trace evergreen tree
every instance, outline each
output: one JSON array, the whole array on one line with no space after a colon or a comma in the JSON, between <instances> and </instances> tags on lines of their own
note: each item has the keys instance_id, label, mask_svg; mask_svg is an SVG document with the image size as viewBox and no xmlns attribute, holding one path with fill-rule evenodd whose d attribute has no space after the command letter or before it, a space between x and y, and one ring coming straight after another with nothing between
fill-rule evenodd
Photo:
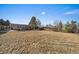
<instances>
[{"instance_id":1,"label":"evergreen tree","mask_svg":"<svg viewBox=\"0 0 79 59\"><path fill-rule=\"evenodd\" d=\"M0 19L0 25L4 25L5 23L6 22L2 19Z\"/></svg>"},{"instance_id":2,"label":"evergreen tree","mask_svg":"<svg viewBox=\"0 0 79 59\"><path fill-rule=\"evenodd\" d=\"M6 26L9 26L10 22L9 20L6 20L5 23Z\"/></svg>"},{"instance_id":3,"label":"evergreen tree","mask_svg":"<svg viewBox=\"0 0 79 59\"><path fill-rule=\"evenodd\" d=\"M65 25L64 32L70 32L70 25L68 21Z\"/></svg>"},{"instance_id":4,"label":"evergreen tree","mask_svg":"<svg viewBox=\"0 0 79 59\"><path fill-rule=\"evenodd\" d=\"M29 25L30 29L34 30L38 28L36 18L34 15L31 19L31 22L30 20Z\"/></svg>"},{"instance_id":5,"label":"evergreen tree","mask_svg":"<svg viewBox=\"0 0 79 59\"><path fill-rule=\"evenodd\" d=\"M76 32L77 27L76 23L77 22L72 20L71 23L70 28L71 26L71 31L72 33Z\"/></svg>"},{"instance_id":6,"label":"evergreen tree","mask_svg":"<svg viewBox=\"0 0 79 59\"><path fill-rule=\"evenodd\" d=\"M3 19L0 19L0 25L9 26L10 23L9 20L4 21Z\"/></svg>"},{"instance_id":7,"label":"evergreen tree","mask_svg":"<svg viewBox=\"0 0 79 59\"><path fill-rule=\"evenodd\" d=\"M63 25L61 21L58 23L58 31L62 32L62 29Z\"/></svg>"},{"instance_id":8,"label":"evergreen tree","mask_svg":"<svg viewBox=\"0 0 79 59\"><path fill-rule=\"evenodd\" d=\"M77 28L76 21L71 21L71 23L67 22L67 24L65 26L65 32L69 32L72 33L76 32Z\"/></svg>"}]
</instances>

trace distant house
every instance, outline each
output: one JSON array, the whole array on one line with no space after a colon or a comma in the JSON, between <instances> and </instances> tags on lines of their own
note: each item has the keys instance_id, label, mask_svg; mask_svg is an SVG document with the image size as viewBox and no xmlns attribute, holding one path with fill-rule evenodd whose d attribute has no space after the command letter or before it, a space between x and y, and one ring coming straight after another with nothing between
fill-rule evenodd
<instances>
[{"instance_id":1,"label":"distant house","mask_svg":"<svg viewBox=\"0 0 79 59\"><path fill-rule=\"evenodd\" d=\"M9 26L1 25L0 26L0 30L10 30L10 27Z\"/></svg>"},{"instance_id":2,"label":"distant house","mask_svg":"<svg viewBox=\"0 0 79 59\"><path fill-rule=\"evenodd\" d=\"M10 27L9 26L1 25L0 26L0 33L8 32L10 29Z\"/></svg>"},{"instance_id":3,"label":"distant house","mask_svg":"<svg viewBox=\"0 0 79 59\"><path fill-rule=\"evenodd\" d=\"M47 25L44 29L46 30L50 30L55 31L57 30L56 26L51 25Z\"/></svg>"},{"instance_id":4,"label":"distant house","mask_svg":"<svg viewBox=\"0 0 79 59\"><path fill-rule=\"evenodd\" d=\"M10 29L13 30L27 30L28 29L28 25L18 24L10 24Z\"/></svg>"}]
</instances>

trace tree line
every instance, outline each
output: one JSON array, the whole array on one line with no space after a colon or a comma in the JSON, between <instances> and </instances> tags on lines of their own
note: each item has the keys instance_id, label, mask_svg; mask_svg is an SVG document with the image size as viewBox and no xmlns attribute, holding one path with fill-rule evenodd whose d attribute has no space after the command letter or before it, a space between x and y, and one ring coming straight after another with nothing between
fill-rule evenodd
<instances>
[{"instance_id":1,"label":"tree line","mask_svg":"<svg viewBox=\"0 0 79 59\"><path fill-rule=\"evenodd\" d=\"M69 22L69 21L65 24L62 23L62 21L58 21L60 22L56 21L54 25L49 24L45 26L42 25L40 20L38 18L37 20L35 16L33 16L30 21L28 25L28 30L45 30L46 28L52 30L54 29L54 31L61 32L75 33L78 33L79 31L79 24L75 21L73 20ZM0 27L1 25L8 26L9 26L10 22L9 20L4 21L3 19L0 19Z\"/></svg>"},{"instance_id":2,"label":"tree line","mask_svg":"<svg viewBox=\"0 0 79 59\"><path fill-rule=\"evenodd\" d=\"M5 21L4 19L0 19L0 34L2 31L6 31L10 29L9 25L10 23L10 21L8 20Z\"/></svg>"},{"instance_id":3,"label":"tree line","mask_svg":"<svg viewBox=\"0 0 79 59\"><path fill-rule=\"evenodd\" d=\"M10 22L9 20L4 21L6 20L2 19L0 19L0 25L9 26Z\"/></svg>"},{"instance_id":4,"label":"tree line","mask_svg":"<svg viewBox=\"0 0 79 59\"><path fill-rule=\"evenodd\" d=\"M79 32L79 26L77 22L72 20L72 21L69 22L69 21L65 24L64 25L61 21L59 22L55 25L57 30L57 31L62 32L75 33Z\"/></svg>"},{"instance_id":5,"label":"tree line","mask_svg":"<svg viewBox=\"0 0 79 59\"><path fill-rule=\"evenodd\" d=\"M30 26L28 27L32 30L38 29L45 30L43 29L48 28L52 30L55 29L54 31L61 32L74 33L78 33L79 31L79 24L75 21L73 20L69 22L69 21L65 24L62 23L62 21L57 22L53 25L49 24L43 27L41 24L40 20L37 20L35 16L34 15L31 19L31 20L28 25Z\"/></svg>"}]
</instances>

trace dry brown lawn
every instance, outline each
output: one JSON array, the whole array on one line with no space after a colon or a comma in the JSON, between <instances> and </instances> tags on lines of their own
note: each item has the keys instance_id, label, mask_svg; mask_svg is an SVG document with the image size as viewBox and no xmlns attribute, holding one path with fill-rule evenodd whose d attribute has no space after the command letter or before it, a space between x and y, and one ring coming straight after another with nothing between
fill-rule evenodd
<instances>
[{"instance_id":1,"label":"dry brown lawn","mask_svg":"<svg viewBox=\"0 0 79 59\"><path fill-rule=\"evenodd\" d=\"M32 54L30 53L35 54L40 54L55 53L79 53L79 35L78 34L64 33L59 32L47 31L23 31L25 32L19 31L9 31L8 33L0 35L0 53L3 54L1 53L8 54L13 54L11 53L18 54L22 54L20 53L25 54Z\"/></svg>"}]
</instances>

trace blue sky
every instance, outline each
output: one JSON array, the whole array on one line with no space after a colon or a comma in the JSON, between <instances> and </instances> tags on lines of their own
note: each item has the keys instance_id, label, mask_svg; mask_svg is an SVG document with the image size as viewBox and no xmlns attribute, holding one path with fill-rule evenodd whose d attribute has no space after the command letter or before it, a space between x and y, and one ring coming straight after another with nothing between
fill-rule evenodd
<instances>
[{"instance_id":1,"label":"blue sky","mask_svg":"<svg viewBox=\"0 0 79 59\"><path fill-rule=\"evenodd\" d=\"M79 4L0 4L0 18L2 18L6 20L7 19L9 19L11 23L26 24L28 24L32 16L37 16L35 17L41 21L43 25L50 24L52 24L56 21L60 21L60 20L64 23L68 22L66 21L77 20L75 21L79 22Z\"/></svg>"}]
</instances>

